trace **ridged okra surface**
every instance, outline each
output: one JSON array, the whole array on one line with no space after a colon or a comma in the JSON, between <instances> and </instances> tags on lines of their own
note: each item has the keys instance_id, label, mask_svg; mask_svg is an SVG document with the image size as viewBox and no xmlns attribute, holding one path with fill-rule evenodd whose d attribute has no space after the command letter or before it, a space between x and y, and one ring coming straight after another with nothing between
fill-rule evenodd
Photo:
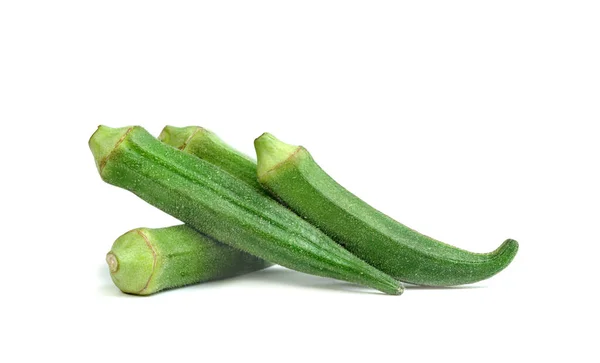
<instances>
[{"instance_id":1,"label":"ridged okra surface","mask_svg":"<svg viewBox=\"0 0 600 363\"><path fill-rule=\"evenodd\" d=\"M124 292L137 295L149 295L167 289L236 276L264 269L272 264L242 251L219 242L198 232L187 225L179 225L169 227L153 229L149 228L137 228L122 235L116 240L106 258L112 279L116 286Z\"/></svg>"},{"instance_id":2,"label":"ridged okra surface","mask_svg":"<svg viewBox=\"0 0 600 363\"><path fill-rule=\"evenodd\" d=\"M518 243L510 238L500 245L495 251L487 253L473 253L436 240L407 227L375 209L354 195L339 184L320 168L306 149L300 146L289 145L278 140L271 134L265 133L255 141L258 163L258 179L263 186L294 211L315 225L351 252L382 271L402 281L417 284L435 286L446 286L472 283L486 279L496 274L509 265L518 251Z\"/></svg>"},{"instance_id":3,"label":"ridged okra surface","mask_svg":"<svg viewBox=\"0 0 600 363\"><path fill-rule=\"evenodd\" d=\"M317 228L273 200L214 165L162 143L139 126L116 129L100 126L90 140L90 147L94 155L99 173L104 181L131 191L144 200L219 241L271 262L296 270L316 275L334 278L369 286L390 294L400 294L403 290L402 285L396 280L366 263L337 244Z\"/></svg>"}]
</instances>

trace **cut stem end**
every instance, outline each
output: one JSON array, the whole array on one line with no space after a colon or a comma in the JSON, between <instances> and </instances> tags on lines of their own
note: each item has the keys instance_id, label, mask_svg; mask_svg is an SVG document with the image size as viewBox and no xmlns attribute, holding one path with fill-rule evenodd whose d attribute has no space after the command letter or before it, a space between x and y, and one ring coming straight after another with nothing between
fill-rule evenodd
<instances>
[{"instance_id":1,"label":"cut stem end","mask_svg":"<svg viewBox=\"0 0 600 363\"><path fill-rule=\"evenodd\" d=\"M119 265L117 257L111 252L109 252L106 256L106 261L109 267L111 273L114 273L118 271L119 267Z\"/></svg>"}]
</instances>

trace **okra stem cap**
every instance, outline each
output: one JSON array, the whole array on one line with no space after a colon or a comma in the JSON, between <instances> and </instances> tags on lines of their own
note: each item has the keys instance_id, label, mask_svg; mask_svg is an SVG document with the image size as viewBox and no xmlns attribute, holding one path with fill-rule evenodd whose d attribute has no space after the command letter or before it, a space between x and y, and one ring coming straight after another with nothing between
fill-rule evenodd
<instances>
[{"instance_id":1,"label":"okra stem cap","mask_svg":"<svg viewBox=\"0 0 600 363\"><path fill-rule=\"evenodd\" d=\"M151 285L155 271L157 255L144 229L140 228L128 232L119 237L114 243L109 253L107 254L106 259L112 279L117 287L122 291L128 293L133 293L142 295L151 293Z\"/></svg>"},{"instance_id":2,"label":"okra stem cap","mask_svg":"<svg viewBox=\"0 0 600 363\"><path fill-rule=\"evenodd\" d=\"M196 133L200 132L204 130L203 128L197 126L179 127L167 125L163 129L158 137L159 140L167 144L174 146L179 149L183 150Z\"/></svg>"},{"instance_id":3,"label":"okra stem cap","mask_svg":"<svg viewBox=\"0 0 600 363\"><path fill-rule=\"evenodd\" d=\"M91 137L88 143L94 157L97 169L101 173L110 155L114 149L116 149L133 127L112 128L102 125L100 125L96 131Z\"/></svg>"},{"instance_id":4,"label":"okra stem cap","mask_svg":"<svg viewBox=\"0 0 600 363\"><path fill-rule=\"evenodd\" d=\"M254 144L257 155L257 173L259 178L282 163L295 153L296 153L300 146L291 145L278 140L276 137L269 133L263 133L261 136L254 140Z\"/></svg>"}]
</instances>

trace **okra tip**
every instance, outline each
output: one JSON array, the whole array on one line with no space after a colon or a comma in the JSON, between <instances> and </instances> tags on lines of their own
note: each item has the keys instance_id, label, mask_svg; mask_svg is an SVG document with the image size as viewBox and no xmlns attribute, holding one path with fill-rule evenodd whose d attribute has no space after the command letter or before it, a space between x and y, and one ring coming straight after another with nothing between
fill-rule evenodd
<instances>
[{"instance_id":1,"label":"okra tip","mask_svg":"<svg viewBox=\"0 0 600 363\"><path fill-rule=\"evenodd\" d=\"M403 283L389 276L385 275L383 278L383 284L375 286L373 286L377 288L381 291L389 295L402 295L405 289ZM381 272L378 273L382 274Z\"/></svg>"},{"instance_id":2,"label":"okra tip","mask_svg":"<svg viewBox=\"0 0 600 363\"><path fill-rule=\"evenodd\" d=\"M152 292L152 282L156 267L157 261L157 254L151 242L151 237L148 236L144 228L139 228L128 232L116 239L111 249L106 256L106 260L112 280L119 289L124 292L140 295L145 295Z\"/></svg>"},{"instance_id":3,"label":"okra tip","mask_svg":"<svg viewBox=\"0 0 600 363\"><path fill-rule=\"evenodd\" d=\"M101 124L91 137L88 143L94 157L97 169L101 173L108 158L114 149L123 141L125 137L133 128L129 126L120 128L113 128L102 125Z\"/></svg>"},{"instance_id":4,"label":"okra tip","mask_svg":"<svg viewBox=\"0 0 600 363\"><path fill-rule=\"evenodd\" d=\"M517 253L519 248L519 244L516 240L512 239L507 239L495 250L489 253L497 258L504 256L505 262L505 267L510 263Z\"/></svg>"},{"instance_id":5,"label":"okra tip","mask_svg":"<svg viewBox=\"0 0 600 363\"><path fill-rule=\"evenodd\" d=\"M297 152L302 147L284 143L268 132L264 132L259 138L255 139L254 144L257 156L257 174L259 178L285 161Z\"/></svg>"}]
</instances>

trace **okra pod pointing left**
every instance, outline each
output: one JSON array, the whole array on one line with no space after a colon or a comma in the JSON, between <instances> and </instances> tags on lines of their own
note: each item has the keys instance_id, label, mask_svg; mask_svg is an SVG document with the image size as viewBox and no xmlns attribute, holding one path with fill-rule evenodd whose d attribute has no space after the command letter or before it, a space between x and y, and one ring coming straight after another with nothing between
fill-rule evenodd
<instances>
[{"instance_id":1,"label":"okra pod pointing left","mask_svg":"<svg viewBox=\"0 0 600 363\"><path fill-rule=\"evenodd\" d=\"M120 236L114 243L106 259L113 282L123 292L136 295L149 295L167 289L218 279L236 276L264 269L272 264L237 249L221 243L201 233L186 225L179 225L163 228L136 228Z\"/></svg>"}]
</instances>

